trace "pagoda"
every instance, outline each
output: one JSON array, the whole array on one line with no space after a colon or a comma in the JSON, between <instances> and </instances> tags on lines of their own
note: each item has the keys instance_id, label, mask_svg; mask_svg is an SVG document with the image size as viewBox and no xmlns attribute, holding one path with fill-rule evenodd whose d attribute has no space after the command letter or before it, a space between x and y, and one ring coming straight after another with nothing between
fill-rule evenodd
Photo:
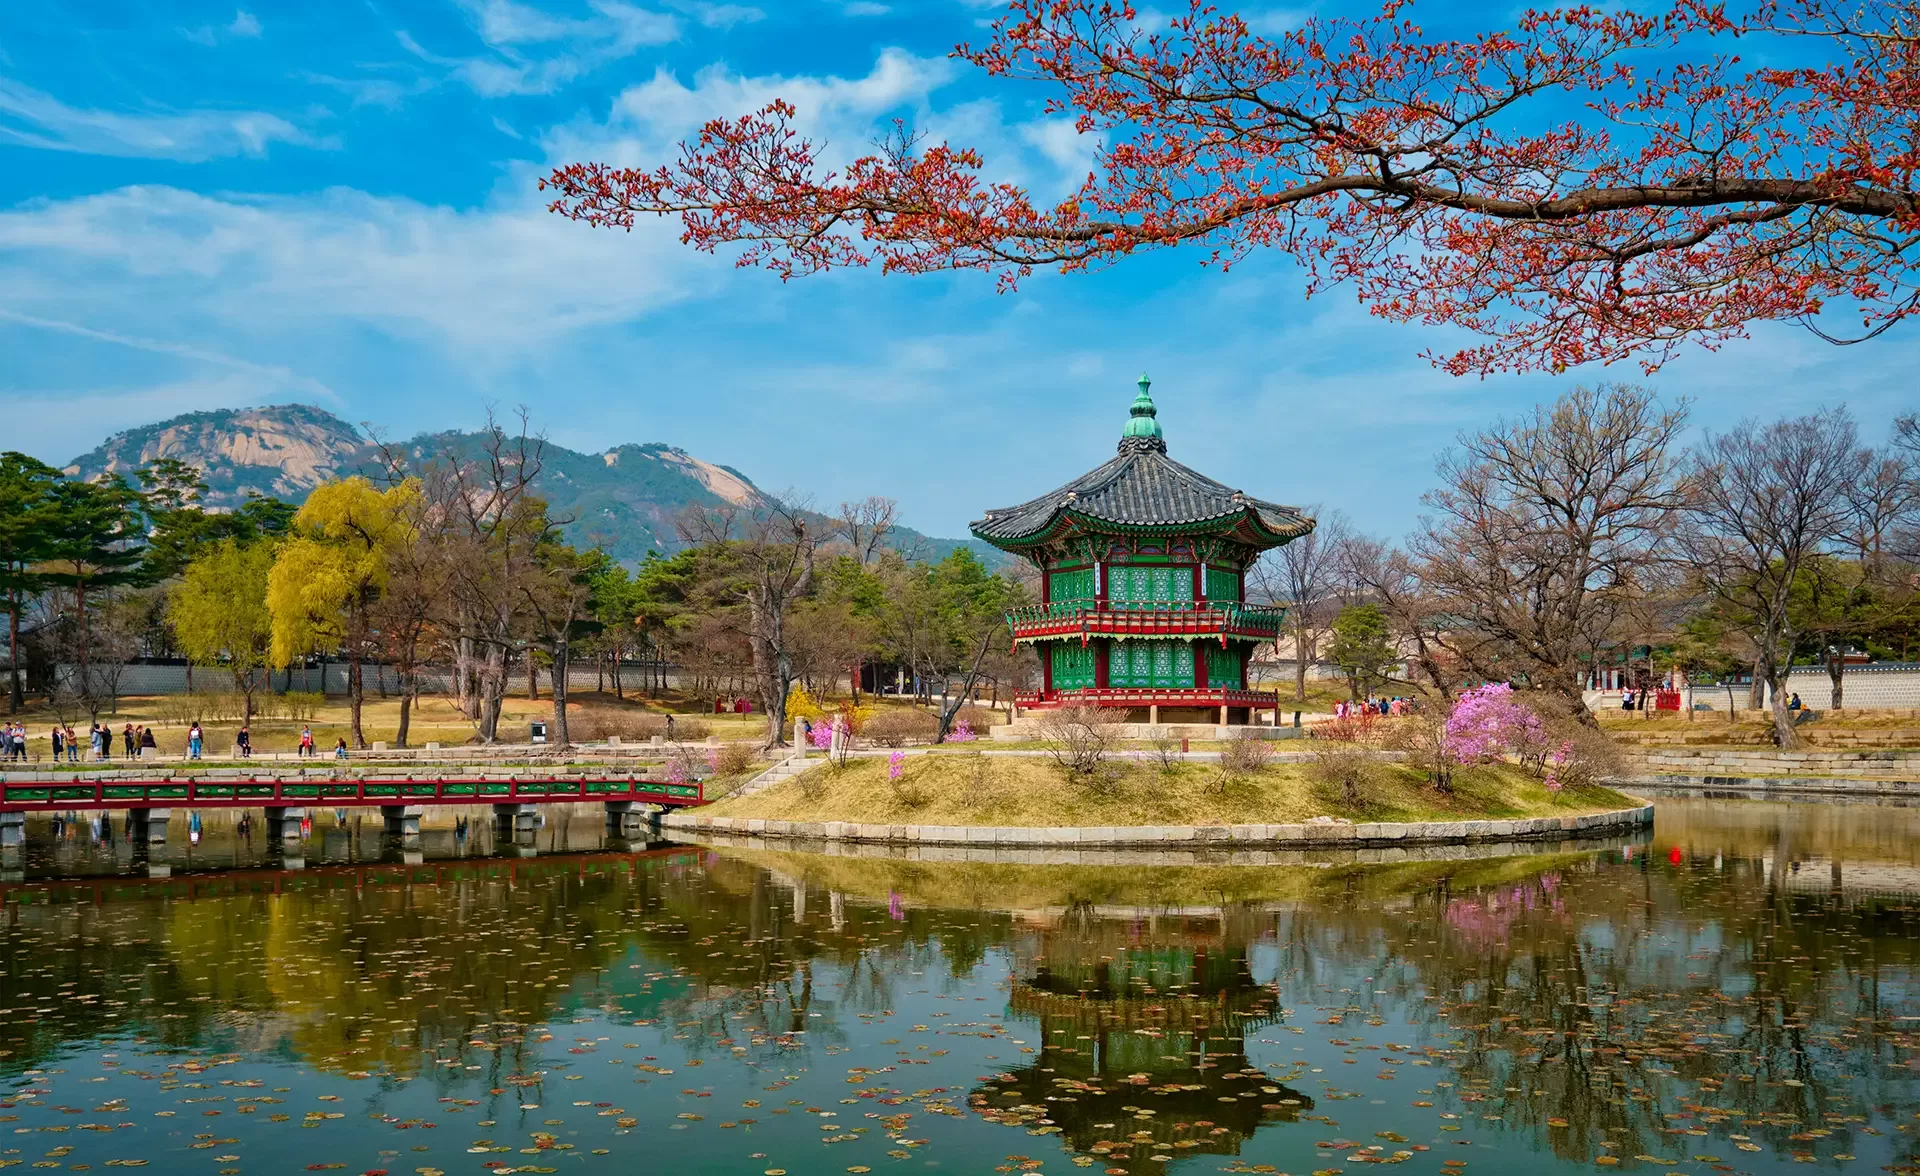
<instances>
[{"instance_id":1,"label":"pagoda","mask_svg":"<svg viewBox=\"0 0 1920 1176\"><path fill-rule=\"evenodd\" d=\"M1250 723L1262 709L1278 708L1276 693L1248 689L1247 663L1254 646L1280 637L1283 609L1248 606L1244 594L1247 571L1262 552L1308 534L1315 523L1295 508L1268 503L1214 481L1169 458L1147 377L1143 375L1114 459L1047 494L1015 507L990 511L970 528L975 537L1032 562L1041 574L1042 602L1009 615L1014 644L1030 644L1040 654L1041 688L1016 699L1030 709L1082 703L1124 709L1146 722Z\"/></svg>"}]
</instances>

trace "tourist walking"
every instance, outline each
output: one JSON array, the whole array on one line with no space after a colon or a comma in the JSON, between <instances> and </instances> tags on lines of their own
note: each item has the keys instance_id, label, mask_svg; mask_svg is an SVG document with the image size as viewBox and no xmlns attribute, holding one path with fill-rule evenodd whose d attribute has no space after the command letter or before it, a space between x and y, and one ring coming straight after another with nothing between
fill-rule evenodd
<instances>
[{"instance_id":1,"label":"tourist walking","mask_svg":"<svg viewBox=\"0 0 1920 1176\"><path fill-rule=\"evenodd\" d=\"M69 724L64 727L64 734L69 764L79 762L79 752L77 736L73 727Z\"/></svg>"},{"instance_id":2,"label":"tourist walking","mask_svg":"<svg viewBox=\"0 0 1920 1176\"><path fill-rule=\"evenodd\" d=\"M126 757L130 759L135 757L137 753L137 746L136 735L132 724L127 722L123 731L124 749Z\"/></svg>"},{"instance_id":3,"label":"tourist walking","mask_svg":"<svg viewBox=\"0 0 1920 1176\"><path fill-rule=\"evenodd\" d=\"M204 736L200 723L195 719L190 727L188 735L188 754L190 760L200 760Z\"/></svg>"},{"instance_id":4,"label":"tourist walking","mask_svg":"<svg viewBox=\"0 0 1920 1176\"><path fill-rule=\"evenodd\" d=\"M59 725L55 724L50 729L50 736L53 762L61 761L64 744L62 731Z\"/></svg>"}]
</instances>

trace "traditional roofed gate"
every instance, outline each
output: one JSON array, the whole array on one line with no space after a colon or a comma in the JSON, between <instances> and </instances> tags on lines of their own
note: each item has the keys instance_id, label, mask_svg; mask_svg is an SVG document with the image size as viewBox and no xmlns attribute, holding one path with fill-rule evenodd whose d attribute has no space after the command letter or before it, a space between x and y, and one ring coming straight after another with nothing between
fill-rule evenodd
<instances>
[{"instance_id":1,"label":"traditional roofed gate","mask_svg":"<svg viewBox=\"0 0 1920 1176\"><path fill-rule=\"evenodd\" d=\"M1031 643L1041 652L1042 688L1017 700L1036 708L1078 701L1144 712L1149 720L1247 722L1255 710L1278 706L1274 693L1246 689L1248 656L1254 644L1279 637L1284 610L1249 606L1243 597L1247 570L1260 553L1309 533L1315 524L1298 510L1249 497L1170 459L1144 375L1114 459L1047 495L1012 508L990 511L970 528L976 537L1032 561L1042 574L1043 602L1010 615L1015 643Z\"/></svg>"}]
</instances>

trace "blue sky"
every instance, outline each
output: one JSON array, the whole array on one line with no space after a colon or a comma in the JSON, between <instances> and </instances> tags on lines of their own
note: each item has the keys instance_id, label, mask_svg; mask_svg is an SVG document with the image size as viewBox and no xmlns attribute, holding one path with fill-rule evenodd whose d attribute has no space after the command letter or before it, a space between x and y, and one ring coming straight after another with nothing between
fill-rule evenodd
<instances>
[{"instance_id":1,"label":"blue sky","mask_svg":"<svg viewBox=\"0 0 1920 1176\"><path fill-rule=\"evenodd\" d=\"M0 7L0 442L61 463L119 429L196 409L304 400L395 434L478 424L487 406L527 405L555 442L590 451L627 441L662 441L740 469L769 490L795 488L823 507L876 492L900 499L906 523L952 536L983 511L1045 491L1109 456L1139 372L1151 372L1173 455L1233 485L1279 502L1336 504L1376 533L1399 534L1414 521L1438 451L1459 431L1527 407L1577 380L1639 379L1638 368L1480 381L1444 376L1418 357L1459 344L1454 334L1375 321L1340 289L1309 302L1285 258L1256 258L1224 277L1176 251L1090 275L1037 277L1009 296L978 275L896 279L855 272L788 283L679 246L671 223L618 236L547 215L534 181L556 162L652 160L704 120L785 96L835 149L857 153L891 117L983 148L995 170L1052 192L1083 171L1086 145L1039 111L1040 92L986 82L946 53L991 14L991 0L547 0L339 0L325 5L19 0ZM1702 426L1848 403L1874 440L1894 413L1916 407L1917 329L1841 350L1783 325L1716 353L1692 351L1650 381L1693 399ZM1306 10L1247 0L1254 21L1280 28ZM1440 24L1487 8L1428 3L1421 10Z\"/></svg>"}]
</instances>

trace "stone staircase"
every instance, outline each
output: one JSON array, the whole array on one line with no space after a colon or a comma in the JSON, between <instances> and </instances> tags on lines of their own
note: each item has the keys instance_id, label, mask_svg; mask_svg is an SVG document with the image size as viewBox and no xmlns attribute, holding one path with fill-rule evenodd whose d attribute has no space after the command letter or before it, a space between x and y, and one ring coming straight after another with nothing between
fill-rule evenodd
<instances>
[{"instance_id":1,"label":"stone staircase","mask_svg":"<svg viewBox=\"0 0 1920 1176\"><path fill-rule=\"evenodd\" d=\"M826 762L824 757L811 757L795 752L746 782L739 788L728 794L728 799L753 795Z\"/></svg>"}]
</instances>

